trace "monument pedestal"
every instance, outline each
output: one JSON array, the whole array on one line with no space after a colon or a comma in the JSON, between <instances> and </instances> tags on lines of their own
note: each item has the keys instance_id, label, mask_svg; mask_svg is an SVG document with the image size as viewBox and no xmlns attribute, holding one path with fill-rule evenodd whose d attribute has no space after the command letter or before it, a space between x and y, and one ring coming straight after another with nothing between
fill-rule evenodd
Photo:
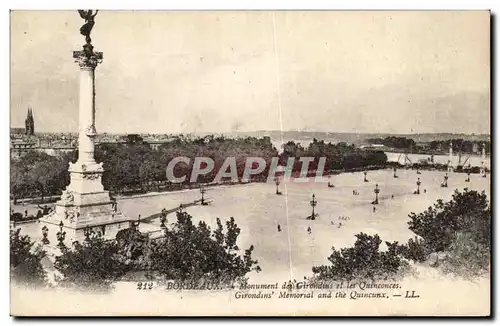
<instances>
[{"instance_id":1,"label":"monument pedestal","mask_svg":"<svg viewBox=\"0 0 500 326\"><path fill-rule=\"evenodd\" d=\"M53 241L50 236L55 234L60 231L61 221L63 232L66 232L65 239L65 244L85 240L85 232L92 232L99 233L106 238L114 238L119 231L130 226L129 219L116 209L114 201L112 201L108 192L104 190L101 180L103 171L102 164L97 163L83 164L78 162L74 164L71 164L69 169L71 177L71 183L63 193L53 212L40 220L49 230L49 241Z\"/></svg>"}]
</instances>

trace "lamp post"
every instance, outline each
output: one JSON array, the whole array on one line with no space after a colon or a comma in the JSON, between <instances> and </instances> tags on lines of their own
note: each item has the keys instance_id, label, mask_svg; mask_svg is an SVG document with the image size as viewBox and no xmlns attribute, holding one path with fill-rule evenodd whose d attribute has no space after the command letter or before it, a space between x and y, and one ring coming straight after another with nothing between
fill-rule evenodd
<instances>
[{"instance_id":1,"label":"lamp post","mask_svg":"<svg viewBox=\"0 0 500 326\"><path fill-rule=\"evenodd\" d=\"M64 223L61 221L59 225L59 233L58 231L56 235L58 242L58 246L64 247L64 242L66 234L66 233L67 232L63 231Z\"/></svg>"},{"instance_id":2,"label":"lamp post","mask_svg":"<svg viewBox=\"0 0 500 326\"><path fill-rule=\"evenodd\" d=\"M328 186L329 188L333 188L334 186L335 185L331 184L331 177L329 174L328 179Z\"/></svg>"},{"instance_id":3,"label":"lamp post","mask_svg":"<svg viewBox=\"0 0 500 326\"><path fill-rule=\"evenodd\" d=\"M48 237L48 230L47 226L43 226L42 231L42 237L43 235L42 242L44 244L49 244L50 242L47 237Z\"/></svg>"},{"instance_id":4,"label":"lamp post","mask_svg":"<svg viewBox=\"0 0 500 326\"><path fill-rule=\"evenodd\" d=\"M90 227L87 226L84 230L84 232L85 240L88 241L90 240L90 236L91 236L93 232Z\"/></svg>"},{"instance_id":5,"label":"lamp post","mask_svg":"<svg viewBox=\"0 0 500 326\"><path fill-rule=\"evenodd\" d=\"M378 184L376 184L374 191L375 195L375 199L373 203L374 205L375 203L375 205L379 203L378 199L378 195L380 191L379 186L378 188Z\"/></svg>"},{"instance_id":6,"label":"lamp post","mask_svg":"<svg viewBox=\"0 0 500 326\"><path fill-rule=\"evenodd\" d=\"M275 180L276 190L276 195L280 195L282 193L279 190L280 181L279 177L275 177L274 182Z\"/></svg>"},{"instance_id":7,"label":"lamp post","mask_svg":"<svg viewBox=\"0 0 500 326\"><path fill-rule=\"evenodd\" d=\"M420 187L421 183L420 178L418 178L416 183L417 187L416 194L420 194Z\"/></svg>"},{"instance_id":8,"label":"lamp post","mask_svg":"<svg viewBox=\"0 0 500 326\"><path fill-rule=\"evenodd\" d=\"M165 227L165 223L167 219L167 213L165 208L163 208L161 212L161 216L160 219L161 223L160 227L163 228Z\"/></svg>"},{"instance_id":9,"label":"lamp post","mask_svg":"<svg viewBox=\"0 0 500 326\"><path fill-rule=\"evenodd\" d=\"M314 220L315 220L316 215L315 212L315 206L317 205L317 201L315 199L315 194L312 195L312 201L311 199L310 204L312 208L312 212L311 219Z\"/></svg>"},{"instance_id":10,"label":"lamp post","mask_svg":"<svg viewBox=\"0 0 500 326\"><path fill-rule=\"evenodd\" d=\"M206 192L206 190L203 185L200 188L200 192L202 196L201 199L201 204L204 205L205 205L204 195Z\"/></svg>"},{"instance_id":11,"label":"lamp post","mask_svg":"<svg viewBox=\"0 0 500 326\"><path fill-rule=\"evenodd\" d=\"M160 226L162 229L166 227L165 223L167 218L165 217L167 216L162 213L161 218L160 217L161 224Z\"/></svg>"}]
</instances>

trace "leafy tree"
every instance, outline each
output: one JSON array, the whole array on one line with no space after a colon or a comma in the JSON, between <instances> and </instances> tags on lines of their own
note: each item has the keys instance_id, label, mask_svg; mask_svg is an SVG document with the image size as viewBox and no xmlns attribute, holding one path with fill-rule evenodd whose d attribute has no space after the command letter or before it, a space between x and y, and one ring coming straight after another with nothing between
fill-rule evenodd
<instances>
[{"instance_id":1,"label":"leafy tree","mask_svg":"<svg viewBox=\"0 0 500 326\"><path fill-rule=\"evenodd\" d=\"M200 222L197 226L192 223L192 217L184 212L177 214L177 223L172 224L170 229L166 229L164 238L153 240L133 228L123 230L118 233L115 240L106 241L99 235L94 235L82 243L76 242L69 248L63 248L61 256L56 257L55 268L65 276L59 283L63 286L83 288L94 290L108 290L112 287L112 283L118 280L130 272L147 272L150 277L156 276L164 280L198 281L203 280L215 281L222 285L229 285L236 281L242 281L247 273L253 270L260 271L256 260L252 259L253 245L241 254L236 242L241 231L232 217L224 228L219 218L217 222L217 228L212 232L205 222Z\"/></svg>"},{"instance_id":2,"label":"leafy tree","mask_svg":"<svg viewBox=\"0 0 500 326\"><path fill-rule=\"evenodd\" d=\"M407 243L407 244L399 246L398 250L402 255L406 259L415 261L416 262L424 262L427 258L430 251L425 244L423 240L422 240L417 237L413 238L415 239L410 238Z\"/></svg>"},{"instance_id":3,"label":"leafy tree","mask_svg":"<svg viewBox=\"0 0 500 326\"><path fill-rule=\"evenodd\" d=\"M212 232L208 226L202 220L197 226L193 224L191 216L184 212L177 212L177 223L165 231L165 238L157 242L152 242L151 263L151 269L166 280L196 281L204 279L222 282L226 284L230 284L235 281L242 280L247 273L253 270L259 271L260 267L256 266L257 262L251 258L253 246L245 250L243 257L239 255L239 249L236 243L240 231L233 218L226 222L226 233L219 218L217 221L217 228Z\"/></svg>"},{"instance_id":4,"label":"leafy tree","mask_svg":"<svg viewBox=\"0 0 500 326\"><path fill-rule=\"evenodd\" d=\"M119 254L118 258L134 270L144 270L149 268L149 262L151 246L151 242L148 236L142 233L135 228L128 228L120 231L116 234L116 239L119 249Z\"/></svg>"},{"instance_id":5,"label":"leafy tree","mask_svg":"<svg viewBox=\"0 0 500 326\"><path fill-rule=\"evenodd\" d=\"M65 277L58 283L62 286L97 291L105 291L112 288L112 283L116 281L121 277L129 270L128 266L119 255L119 246L115 240L106 240L99 234L93 234L86 240L82 242L74 242L71 248L62 248L62 254L56 257L54 267Z\"/></svg>"},{"instance_id":6,"label":"leafy tree","mask_svg":"<svg viewBox=\"0 0 500 326\"><path fill-rule=\"evenodd\" d=\"M482 275L489 271L491 255L489 247L475 241L470 233L466 233L458 232L446 253L446 255L441 264L442 270L446 273L452 273L456 275L464 276L467 278L471 278Z\"/></svg>"},{"instance_id":7,"label":"leafy tree","mask_svg":"<svg viewBox=\"0 0 500 326\"><path fill-rule=\"evenodd\" d=\"M373 236L362 233L356 235L355 247L343 248L339 250L332 248L332 253L328 259L332 265L314 266L312 270L318 280L333 280L338 281L342 280L371 279L370 280L395 278L401 270L408 266L408 263L401 258L398 252L398 246L397 242L392 243L386 242L388 249L387 251L380 251L379 248L382 241L377 234Z\"/></svg>"},{"instance_id":8,"label":"leafy tree","mask_svg":"<svg viewBox=\"0 0 500 326\"><path fill-rule=\"evenodd\" d=\"M69 156L54 157L44 153L32 152L28 152L27 154L19 158L12 160L11 167L11 188L14 198L31 197L41 196L42 200L46 195L55 194L61 191L69 183L68 164L68 160Z\"/></svg>"},{"instance_id":9,"label":"leafy tree","mask_svg":"<svg viewBox=\"0 0 500 326\"><path fill-rule=\"evenodd\" d=\"M10 273L12 280L23 285L34 286L40 286L46 284L46 273L43 268L41 261L45 257L45 253L40 246L34 246L34 243L30 239L27 235L20 236L20 229L10 231Z\"/></svg>"},{"instance_id":10,"label":"leafy tree","mask_svg":"<svg viewBox=\"0 0 500 326\"><path fill-rule=\"evenodd\" d=\"M443 252L444 256L438 264L446 273L450 272L467 277L477 276L488 271L490 263L491 233L491 207L484 192L464 190L462 193L456 190L449 202L438 200L434 207L429 207L425 212L418 214L410 214L409 226L411 230L422 237L400 249L405 257L418 261L424 261L431 252Z\"/></svg>"},{"instance_id":11,"label":"leafy tree","mask_svg":"<svg viewBox=\"0 0 500 326\"><path fill-rule=\"evenodd\" d=\"M368 142L372 144L383 144L383 145L391 148L402 149L412 149L416 148L416 144L414 140L410 138L393 136L389 136L383 139L381 138L370 138L366 140Z\"/></svg>"},{"instance_id":12,"label":"leafy tree","mask_svg":"<svg viewBox=\"0 0 500 326\"><path fill-rule=\"evenodd\" d=\"M490 246L490 238L491 208L488 202L487 195L483 192L480 193L474 190L464 190L462 193L456 190L452 197L452 201L446 202L439 200L425 211L419 214L410 213L409 229L419 236L423 238L427 247L432 251L443 251L449 247L458 231L469 233L474 241L484 245Z\"/></svg>"}]
</instances>

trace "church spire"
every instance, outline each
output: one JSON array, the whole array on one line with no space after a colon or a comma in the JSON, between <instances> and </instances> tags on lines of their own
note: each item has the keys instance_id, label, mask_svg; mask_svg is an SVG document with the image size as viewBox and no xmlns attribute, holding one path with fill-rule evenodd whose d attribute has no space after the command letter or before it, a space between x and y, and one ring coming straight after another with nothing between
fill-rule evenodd
<instances>
[{"instance_id":1,"label":"church spire","mask_svg":"<svg viewBox=\"0 0 500 326\"><path fill-rule=\"evenodd\" d=\"M25 129L26 135L30 136L34 135L34 120L31 106L29 106L28 109L27 117L25 121Z\"/></svg>"}]
</instances>

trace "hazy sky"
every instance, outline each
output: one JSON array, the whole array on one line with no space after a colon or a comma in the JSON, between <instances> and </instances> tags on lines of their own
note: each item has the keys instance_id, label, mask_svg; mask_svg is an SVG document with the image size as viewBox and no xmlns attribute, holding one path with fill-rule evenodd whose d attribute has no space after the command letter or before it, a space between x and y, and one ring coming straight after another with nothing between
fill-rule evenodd
<instances>
[{"instance_id":1,"label":"hazy sky","mask_svg":"<svg viewBox=\"0 0 500 326\"><path fill-rule=\"evenodd\" d=\"M259 11L251 12L164 12L99 11L91 37L95 50L104 52L104 62L96 69L96 125L98 132L134 133L218 132L264 130L306 130L340 132L368 132L399 133L424 132L489 133L490 124L489 99L490 87L489 12L335 12L319 11L274 12ZM11 126L23 126L28 106L33 107L36 131L78 131L78 67L72 57L72 50L80 50L84 40L78 31L83 22L76 11L14 11L11 15Z\"/></svg>"}]
</instances>

